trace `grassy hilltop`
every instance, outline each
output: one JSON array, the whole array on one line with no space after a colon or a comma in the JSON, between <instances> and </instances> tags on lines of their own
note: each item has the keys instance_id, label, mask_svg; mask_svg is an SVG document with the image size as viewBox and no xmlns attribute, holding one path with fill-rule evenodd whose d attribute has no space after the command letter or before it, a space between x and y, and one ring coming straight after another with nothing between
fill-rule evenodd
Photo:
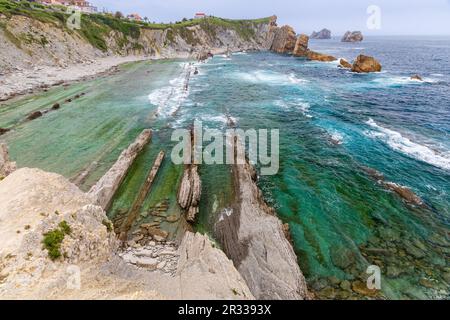
<instances>
[{"instance_id":1,"label":"grassy hilltop","mask_svg":"<svg viewBox=\"0 0 450 320\"><path fill-rule=\"evenodd\" d=\"M106 37L112 30L120 32L123 36L123 44L126 45L129 41L129 36L133 39L139 39L142 29L167 30L167 37L168 41L172 41L178 33L190 44L195 44L196 41L188 27L190 27L198 25L212 37L214 37L217 28L225 28L234 30L244 39L249 39L254 36L254 31L253 26L264 23L269 23L270 17L266 18L247 20L234 20L215 17L210 17L203 19L183 19L183 21L172 23L157 23L132 21L124 18L119 18L112 14L83 14L81 21L81 29L73 31L66 27L66 23L69 16L66 7L58 5L47 6L36 3L31 3L25 0L20 1L0 0L0 13L8 17L15 15L25 16L46 23L54 24L59 27L67 29L67 32L78 32L95 47L103 51L107 51ZM14 42L20 44L21 39L14 39ZM0 27L5 29L5 24L0 22Z\"/></svg>"}]
</instances>

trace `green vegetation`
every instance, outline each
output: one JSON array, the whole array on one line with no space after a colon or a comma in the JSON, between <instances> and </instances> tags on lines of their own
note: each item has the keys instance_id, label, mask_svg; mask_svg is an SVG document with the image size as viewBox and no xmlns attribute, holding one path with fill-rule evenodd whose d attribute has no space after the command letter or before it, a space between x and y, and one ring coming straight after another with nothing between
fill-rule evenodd
<instances>
[{"instance_id":1,"label":"green vegetation","mask_svg":"<svg viewBox=\"0 0 450 320\"><path fill-rule=\"evenodd\" d=\"M48 250L48 254L51 260L56 260L62 256L61 251L61 245L65 237L65 235L69 235L71 233L71 229L66 221L59 222L58 228L47 233L44 236L43 242L44 248Z\"/></svg>"},{"instance_id":2,"label":"green vegetation","mask_svg":"<svg viewBox=\"0 0 450 320\"><path fill-rule=\"evenodd\" d=\"M102 224L106 227L108 232L112 232L113 230L113 226L111 222L109 220L105 219L102 222Z\"/></svg>"},{"instance_id":3,"label":"green vegetation","mask_svg":"<svg viewBox=\"0 0 450 320\"><path fill-rule=\"evenodd\" d=\"M70 235L72 231L71 228L66 221L61 221L59 225L57 226L59 226L61 231L65 234Z\"/></svg>"},{"instance_id":4,"label":"green vegetation","mask_svg":"<svg viewBox=\"0 0 450 320\"><path fill-rule=\"evenodd\" d=\"M67 32L77 32L85 38L91 45L100 50L104 51L108 50L106 39L112 31L116 31L119 38L115 40L121 49L129 46L133 49L142 49L142 45L138 44L135 40L139 39L142 29L161 30L168 30L166 41L166 45L175 41L176 37L181 36L189 45L198 45L198 40L194 35L194 31L187 28L198 25L212 38L215 37L219 28L225 28L235 30L244 40L248 40L256 35L252 27L261 23L268 23L270 18L257 19L251 20L237 20L225 19L214 17L208 17L204 19L186 19L173 23L159 23L144 21L133 21L123 18L123 15L119 12L115 14L83 14L81 20L81 29L74 31L67 28L66 22L69 17L66 7L60 5L44 6L37 3L32 3L25 0L20 1L0 0L0 13L8 17L15 15L25 16L46 23L51 23L67 30ZM0 24L9 40L20 48L22 41L26 43L37 43L45 46L49 41L44 37L37 39L27 34L23 38L19 39L9 32L4 25Z\"/></svg>"}]
</instances>

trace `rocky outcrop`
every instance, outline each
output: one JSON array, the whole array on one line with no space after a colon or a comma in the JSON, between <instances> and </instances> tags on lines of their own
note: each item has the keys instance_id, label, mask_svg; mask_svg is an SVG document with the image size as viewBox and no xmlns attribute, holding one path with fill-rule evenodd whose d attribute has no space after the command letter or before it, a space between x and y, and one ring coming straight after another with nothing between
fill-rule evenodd
<instances>
[{"instance_id":1,"label":"rocky outcrop","mask_svg":"<svg viewBox=\"0 0 450 320\"><path fill-rule=\"evenodd\" d=\"M162 165L165 155L165 151L160 151L146 179L141 187L137 196L134 201L130 211L128 212L127 217L120 228L119 238L123 241L127 241L128 233L136 219L137 219L143 204L150 191L152 187L153 182L156 177L160 167Z\"/></svg>"},{"instance_id":2,"label":"rocky outcrop","mask_svg":"<svg viewBox=\"0 0 450 320\"><path fill-rule=\"evenodd\" d=\"M307 54L307 58L310 60L320 61L325 62L329 62L337 60L334 56L324 54L316 52L309 50Z\"/></svg>"},{"instance_id":3,"label":"rocky outcrop","mask_svg":"<svg viewBox=\"0 0 450 320\"><path fill-rule=\"evenodd\" d=\"M363 73L376 72L380 72L382 69L382 67L378 60L372 57L363 55L359 55L352 65L352 72Z\"/></svg>"},{"instance_id":4,"label":"rocky outcrop","mask_svg":"<svg viewBox=\"0 0 450 320\"><path fill-rule=\"evenodd\" d=\"M293 52L293 55L297 57L303 57L308 59L309 60L321 61L325 62L334 61L337 59L334 57L329 55L323 54L313 51L308 48L309 41L309 37L305 34L301 34L298 38Z\"/></svg>"},{"instance_id":5,"label":"rocky outcrop","mask_svg":"<svg viewBox=\"0 0 450 320\"><path fill-rule=\"evenodd\" d=\"M331 39L331 31L328 29L325 28L318 32L314 31L311 35L310 38L313 39Z\"/></svg>"},{"instance_id":6,"label":"rocky outcrop","mask_svg":"<svg viewBox=\"0 0 450 320\"><path fill-rule=\"evenodd\" d=\"M309 295L304 277L298 265L297 258L291 245L285 237L283 223L275 216L275 211L266 204L255 182L256 172L248 162L243 165L233 165L233 174L237 198L232 212L222 215L216 225L216 229L224 251L232 261L246 282L256 299L307 299Z\"/></svg>"},{"instance_id":7,"label":"rocky outcrop","mask_svg":"<svg viewBox=\"0 0 450 320\"><path fill-rule=\"evenodd\" d=\"M304 34L300 34L296 42L295 49L294 47L293 55L297 57L306 57L308 53L309 49L308 50L309 41L309 37L306 35Z\"/></svg>"},{"instance_id":8,"label":"rocky outcrop","mask_svg":"<svg viewBox=\"0 0 450 320\"><path fill-rule=\"evenodd\" d=\"M416 74L414 75L413 75L409 78L412 80L423 81L423 79L420 75Z\"/></svg>"},{"instance_id":9,"label":"rocky outcrop","mask_svg":"<svg viewBox=\"0 0 450 320\"><path fill-rule=\"evenodd\" d=\"M292 27L286 25L286 26L274 28L271 32L273 32L273 40L270 49L271 50L278 53L283 53L292 54L296 46L297 41L297 37L295 32Z\"/></svg>"},{"instance_id":10,"label":"rocky outcrop","mask_svg":"<svg viewBox=\"0 0 450 320\"><path fill-rule=\"evenodd\" d=\"M141 151L150 141L152 134L151 130L146 129L136 138L135 142L130 145L127 149L123 151L116 162L104 176L93 186L89 192L89 194L97 204L106 210L109 206L112 199L135 159Z\"/></svg>"},{"instance_id":11,"label":"rocky outcrop","mask_svg":"<svg viewBox=\"0 0 450 320\"><path fill-rule=\"evenodd\" d=\"M0 143L0 180L2 180L3 179L16 170L16 164L15 162L11 162L9 158L9 154L7 145L3 143Z\"/></svg>"},{"instance_id":12,"label":"rocky outcrop","mask_svg":"<svg viewBox=\"0 0 450 320\"><path fill-rule=\"evenodd\" d=\"M201 180L198 171L198 165L188 165L185 169L178 193L178 202L180 206L186 213L186 221L194 223L199 210L200 199L201 195Z\"/></svg>"},{"instance_id":13,"label":"rocky outcrop","mask_svg":"<svg viewBox=\"0 0 450 320\"><path fill-rule=\"evenodd\" d=\"M341 42L360 42L364 40L362 33L359 31L347 31L344 35L341 40Z\"/></svg>"},{"instance_id":14,"label":"rocky outcrop","mask_svg":"<svg viewBox=\"0 0 450 320\"><path fill-rule=\"evenodd\" d=\"M210 297L213 292L218 299L244 299L246 300L254 298L248 286L233 264L225 255L221 250L214 248L210 240L204 235L187 232L182 241L179 250L180 256L177 273L183 286L181 294L182 299L190 299L194 298L198 299Z\"/></svg>"},{"instance_id":15,"label":"rocky outcrop","mask_svg":"<svg viewBox=\"0 0 450 320\"><path fill-rule=\"evenodd\" d=\"M30 121L34 120L43 116L43 113L40 111L35 111L31 113L27 116L27 118L26 119Z\"/></svg>"},{"instance_id":16,"label":"rocky outcrop","mask_svg":"<svg viewBox=\"0 0 450 320\"><path fill-rule=\"evenodd\" d=\"M222 251L214 247L213 243L205 236L199 234L187 233L178 248L175 244L150 244L151 247L132 249L118 255L118 242L104 211L101 207L92 203L91 198L62 176L37 169L24 168L14 172L0 182L0 299L170 299L254 299L242 277ZM52 260L46 247L43 250L43 242L48 234L60 229L64 226L64 234L57 248L61 254L58 258Z\"/></svg>"},{"instance_id":17,"label":"rocky outcrop","mask_svg":"<svg viewBox=\"0 0 450 320\"><path fill-rule=\"evenodd\" d=\"M339 67L349 69L353 68L352 67L352 65L346 60L342 58L341 58L339 62Z\"/></svg>"}]
</instances>

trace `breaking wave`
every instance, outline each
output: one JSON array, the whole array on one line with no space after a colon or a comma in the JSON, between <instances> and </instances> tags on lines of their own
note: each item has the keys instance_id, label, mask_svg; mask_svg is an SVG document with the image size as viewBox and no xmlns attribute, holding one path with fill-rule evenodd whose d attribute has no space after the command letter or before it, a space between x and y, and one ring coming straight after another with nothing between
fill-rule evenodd
<instances>
[{"instance_id":1,"label":"breaking wave","mask_svg":"<svg viewBox=\"0 0 450 320\"><path fill-rule=\"evenodd\" d=\"M415 159L446 170L450 170L450 153L445 154L438 151L434 150L427 146L416 143L403 136L398 132L380 126L372 119L370 119L365 123L377 131L367 131L366 135L372 138L375 138L383 141L394 150L395 150Z\"/></svg>"}]
</instances>

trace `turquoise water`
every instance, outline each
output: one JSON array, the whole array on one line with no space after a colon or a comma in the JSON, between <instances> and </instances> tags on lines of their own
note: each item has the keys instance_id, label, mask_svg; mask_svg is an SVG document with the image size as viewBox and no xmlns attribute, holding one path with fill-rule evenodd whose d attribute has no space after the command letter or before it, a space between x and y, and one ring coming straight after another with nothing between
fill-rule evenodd
<instances>
[{"instance_id":1,"label":"turquoise water","mask_svg":"<svg viewBox=\"0 0 450 320\"><path fill-rule=\"evenodd\" d=\"M0 127L15 125L29 112L82 92L86 95L39 119L16 126L14 131L2 137L9 143L12 156L20 166L36 166L72 178L91 165L93 170L81 187L86 190L105 172L121 152L144 127L155 129L153 140L138 159L121 187L109 213L113 218L130 207L158 152L164 149L169 156L172 145L170 137L173 128L190 127L194 119L202 120L205 127L226 129L229 116L242 128L280 129L280 172L274 176L261 177L260 187L281 218L290 225L299 264L312 290L321 298L363 298L348 285L365 279L367 266L377 264L382 270L382 292L378 297L393 298L449 298L450 139L450 63L450 40L443 38L370 38L361 44L343 44L335 40L310 42L313 49L350 60L362 52L378 57L385 68L381 74L357 75L337 68L335 63L308 62L301 59L268 53L236 54L230 59L219 56L198 66L200 74L192 77L187 93L182 90L186 65L183 61L149 62L125 65L119 74L57 89L3 106L0 110ZM201 166L203 189L201 209L197 229L214 236L214 225L221 213L232 205L233 193L229 166ZM167 215L181 215L176 204L176 191L182 169L166 161L142 210L149 210L165 202ZM384 180L408 187L423 200L424 206L414 206L372 178L367 168L375 169L386 176ZM162 226L176 236L181 225L162 221ZM424 82L409 81L409 76L417 73L424 77ZM155 221L148 217L136 223Z\"/></svg>"}]
</instances>

